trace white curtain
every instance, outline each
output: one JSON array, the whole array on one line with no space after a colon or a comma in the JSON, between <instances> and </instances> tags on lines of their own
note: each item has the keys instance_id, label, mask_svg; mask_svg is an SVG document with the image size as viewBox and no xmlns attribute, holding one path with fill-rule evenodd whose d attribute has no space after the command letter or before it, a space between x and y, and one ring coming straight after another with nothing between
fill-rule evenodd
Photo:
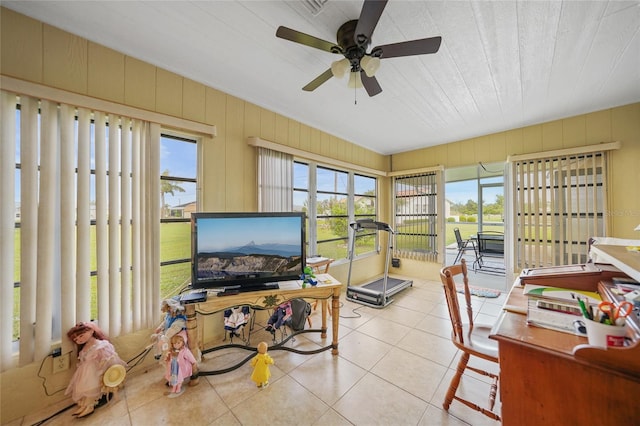
<instances>
[{"instance_id":1,"label":"white curtain","mask_svg":"<svg viewBox=\"0 0 640 426\"><path fill-rule=\"evenodd\" d=\"M15 96L4 92L0 92L0 101L1 126L0 135L1 139L0 148L0 278L0 371L4 371L11 362L12 352L13 305L14 259L15 211L15 161L16 153L15 134L16 130L14 110L15 110Z\"/></svg>"},{"instance_id":2,"label":"white curtain","mask_svg":"<svg viewBox=\"0 0 640 426\"><path fill-rule=\"evenodd\" d=\"M260 211L265 212L292 211L293 207L293 158L291 155L272 150L266 148L258 147L258 179L259 189L258 194L259 198L258 203Z\"/></svg>"},{"instance_id":3,"label":"white curtain","mask_svg":"<svg viewBox=\"0 0 640 426\"><path fill-rule=\"evenodd\" d=\"M555 152L547 156L542 153L536 158L531 154L520 158L516 156L510 157L511 171L511 179L510 186L513 192L513 202L512 219L515 250L515 267L518 269L567 264L583 263L587 261L587 243L590 237L607 235L607 153L603 151L581 153L572 151L566 154Z\"/></svg>"},{"instance_id":4,"label":"white curtain","mask_svg":"<svg viewBox=\"0 0 640 426\"><path fill-rule=\"evenodd\" d=\"M1 274L0 346L3 371L9 368L15 351L13 327L19 317L19 365L41 360L48 355L54 342L61 339L64 353L71 350L71 343L63 336L76 322L95 319L107 334L113 337L153 325L158 314L160 265L159 244L160 198L159 160L160 128L158 124L2 91L1 191L0 202L2 241L0 248ZM20 260L19 294L14 288L14 261ZM92 297L96 294L96 317L92 315ZM95 270L95 291L92 288L91 270ZM14 301L19 296L19 311L14 313ZM14 240L19 231L20 237L16 250Z\"/></svg>"}]
</instances>

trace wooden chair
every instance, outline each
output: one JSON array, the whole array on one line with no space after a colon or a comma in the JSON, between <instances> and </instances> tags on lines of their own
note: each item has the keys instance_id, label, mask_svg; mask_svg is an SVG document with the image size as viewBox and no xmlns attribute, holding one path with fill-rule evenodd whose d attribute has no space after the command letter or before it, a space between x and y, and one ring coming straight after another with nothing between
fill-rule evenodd
<instances>
[{"instance_id":1,"label":"wooden chair","mask_svg":"<svg viewBox=\"0 0 640 426\"><path fill-rule=\"evenodd\" d=\"M311 267L315 274L323 273L328 274L330 266L334 259L328 258L320 258L322 257L316 259L312 258L307 260L307 266ZM331 302L327 300L327 310L330 317L332 315ZM316 298L312 303L313 310L315 311L319 302ZM309 324L311 328L311 323L309 323ZM324 270L321 268L324 267Z\"/></svg>"},{"instance_id":2,"label":"wooden chair","mask_svg":"<svg viewBox=\"0 0 640 426\"><path fill-rule=\"evenodd\" d=\"M468 365L471 356L498 363L498 346L496 341L489 339L491 326L474 324L467 273L466 259L462 259L460 264L441 268L440 275L443 285L452 326L452 342L462 353L454 376L451 381L442 407L448 412L451 402L455 399L471 408L480 412L493 419L500 420L500 416L493 411L495 400L497 394L498 376L490 372ZM466 368L479 374L490 377L493 381L490 387L488 410L474 403L455 395ZM454 276L462 276L464 288L464 293L468 322L463 324L460 311L456 285Z\"/></svg>"}]
</instances>

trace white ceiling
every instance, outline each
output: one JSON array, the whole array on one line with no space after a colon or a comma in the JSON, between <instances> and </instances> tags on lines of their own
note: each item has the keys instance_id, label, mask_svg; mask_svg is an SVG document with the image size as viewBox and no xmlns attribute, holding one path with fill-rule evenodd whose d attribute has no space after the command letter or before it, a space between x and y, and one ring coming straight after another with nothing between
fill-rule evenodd
<instances>
[{"instance_id":1,"label":"white ceiling","mask_svg":"<svg viewBox=\"0 0 640 426\"><path fill-rule=\"evenodd\" d=\"M2 1L2 5L100 44L223 91L385 155L435 145L640 101L640 1L389 1L374 32L372 46L442 35L442 44L437 54L385 59L376 75L384 92L370 99L364 89L347 89L345 80L331 79L311 93L300 89L327 69L340 56L274 37L277 27L282 25L334 43L337 29L346 21L358 18L363 1L329 0L315 17L302 1ZM307 0L319 4L325 0Z\"/></svg>"}]
</instances>

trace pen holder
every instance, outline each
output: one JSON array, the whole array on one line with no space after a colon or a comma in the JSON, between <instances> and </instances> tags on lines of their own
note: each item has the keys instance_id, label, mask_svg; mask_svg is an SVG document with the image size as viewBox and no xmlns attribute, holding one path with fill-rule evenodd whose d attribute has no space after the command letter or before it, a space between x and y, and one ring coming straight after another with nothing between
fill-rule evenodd
<instances>
[{"instance_id":1,"label":"pen holder","mask_svg":"<svg viewBox=\"0 0 640 426\"><path fill-rule=\"evenodd\" d=\"M619 326L603 324L598 322L583 318L586 328L588 341L589 345L603 347L622 347L624 344L626 333L626 325Z\"/></svg>"}]
</instances>

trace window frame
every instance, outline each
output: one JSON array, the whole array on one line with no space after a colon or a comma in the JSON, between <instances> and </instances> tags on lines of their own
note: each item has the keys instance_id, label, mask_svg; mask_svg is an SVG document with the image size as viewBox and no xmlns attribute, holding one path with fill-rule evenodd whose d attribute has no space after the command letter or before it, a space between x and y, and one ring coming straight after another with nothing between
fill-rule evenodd
<instances>
[{"instance_id":1,"label":"window frame","mask_svg":"<svg viewBox=\"0 0 640 426\"><path fill-rule=\"evenodd\" d=\"M306 159L294 158L294 184L292 190L294 194L293 200L297 200L296 193L306 193L308 223L306 232L307 246L307 257L318 255L334 258L337 264L347 262L351 257L352 238L353 234L352 229L349 225L359 217L370 217L375 220L379 215L379 180L377 176L346 168L332 166ZM345 215L318 215L318 194L339 196L346 197L347 210ZM317 181L318 175L318 169L346 174L347 181L346 186L346 192L340 191L319 190ZM346 219L347 223L346 235L328 239L318 240L318 219ZM332 256L322 252L318 248L321 243L330 243L343 240L347 247L345 257ZM366 196L373 199L375 212L371 215L355 214L355 199L360 196ZM355 192L355 175L374 180L374 195L359 194ZM306 166L307 170L307 178L306 187L295 186L296 164ZM376 254L376 249L379 237L375 234L375 241L373 250L361 253L356 252L354 259ZM370 235L357 235L356 240L365 238Z\"/></svg>"},{"instance_id":2,"label":"window frame","mask_svg":"<svg viewBox=\"0 0 640 426\"><path fill-rule=\"evenodd\" d=\"M176 295L183 291L191 283L191 252L188 258L161 259L160 264L161 294L161 298L165 299ZM161 164L160 182L167 181L191 183L195 185L195 212L199 211L200 201L200 188L197 181L201 181L201 150L202 138L194 135L175 131L167 128L161 128L160 143L162 144L163 138L169 138L175 141L195 144L196 148L196 159L195 157L196 170L195 177L188 177L171 174L172 175L163 175L164 171ZM174 287L166 293L162 293L162 283L166 280L163 275L167 273L167 267L170 267L187 263L189 272L187 279ZM163 224L188 223L189 225L191 221L190 217L175 218L170 216L166 217L161 214L160 221L161 230ZM189 227L189 247L191 247L191 231Z\"/></svg>"},{"instance_id":3,"label":"window frame","mask_svg":"<svg viewBox=\"0 0 640 426\"><path fill-rule=\"evenodd\" d=\"M431 261L438 261L441 251L441 244L443 244L444 226L444 215L439 212L444 212L444 186L442 168L426 169L407 174L398 173L394 175L392 180L393 220L394 225L393 252L394 257ZM398 185L399 181L405 179L428 178L427 184L431 187L430 191L413 195L398 195L399 190ZM401 231L402 218L411 216L427 218L427 232L405 232ZM427 203L428 208L426 212L422 212L424 206L418 206L420 211L406 212L400 215L398 213L400 200L408 200L417 199L425 196L432 201ZM408 249L402 249L403 244L399 240L405 237L409 239L422 236L426 238L431 250L416 250L415 247Z\"/></svg>"}]
</instances>

